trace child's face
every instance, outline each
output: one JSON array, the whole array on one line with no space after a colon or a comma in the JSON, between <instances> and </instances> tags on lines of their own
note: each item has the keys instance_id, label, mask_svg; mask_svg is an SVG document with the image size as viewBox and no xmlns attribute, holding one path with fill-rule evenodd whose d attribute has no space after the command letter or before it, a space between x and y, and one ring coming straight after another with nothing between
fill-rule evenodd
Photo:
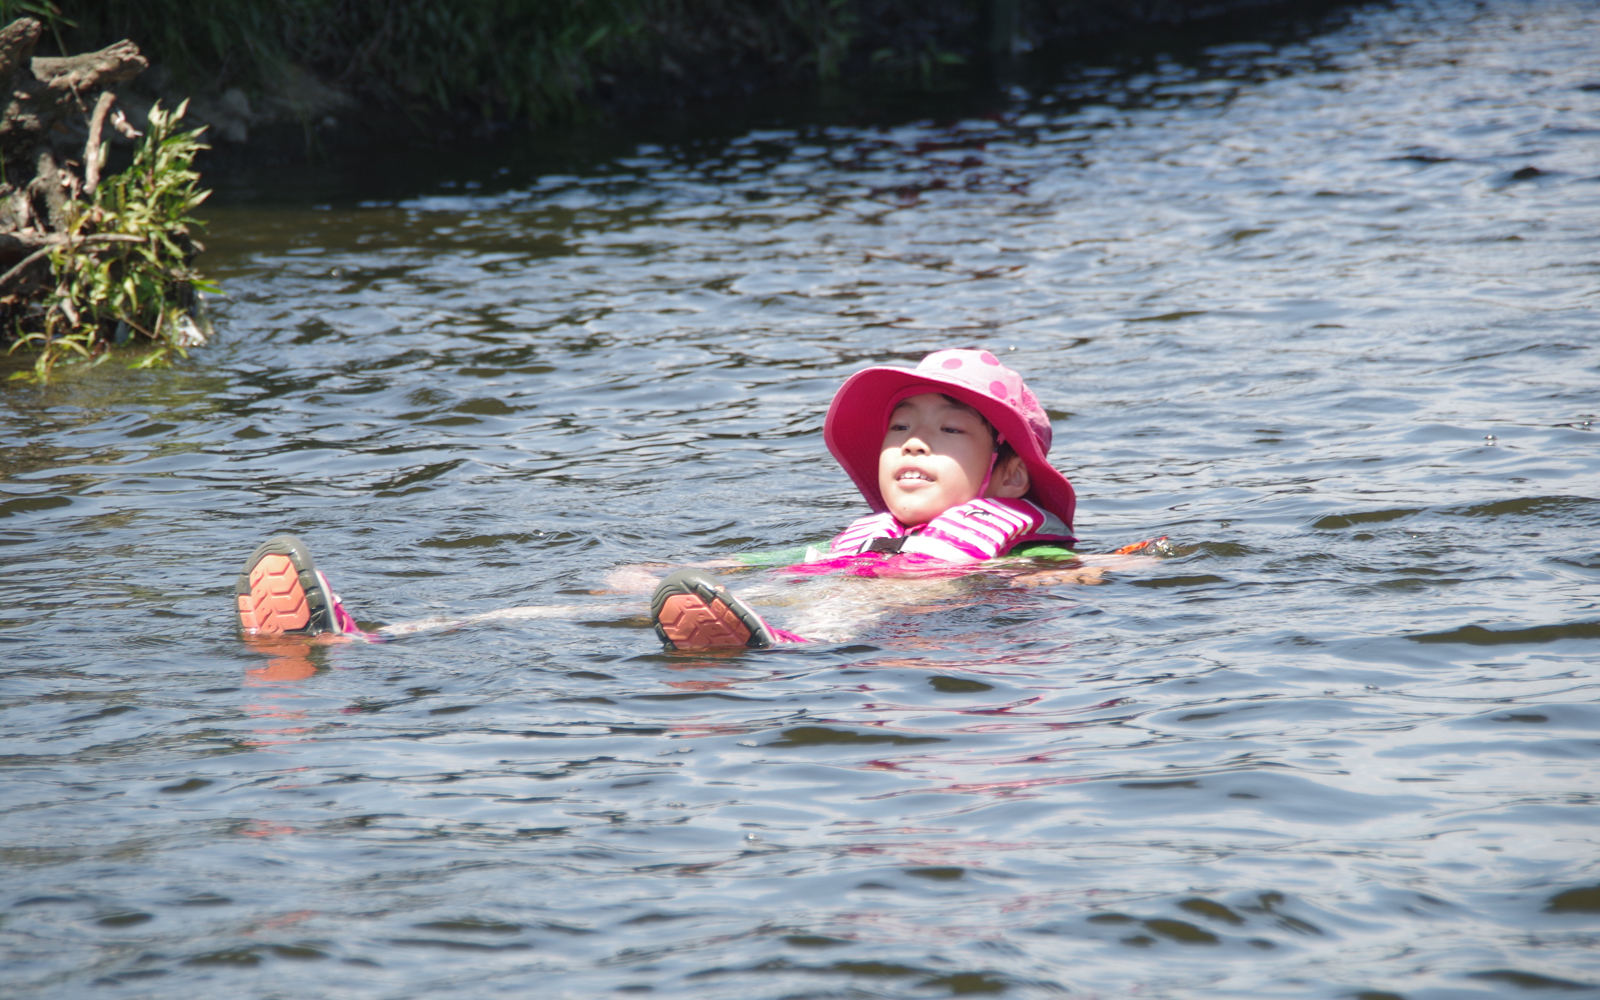
<instances>
[{"instance_id":1,"label":"child's face","mask_svg":"<svg viewBox=\"0 0 1600 1000\"><path fill-rule=\"evenodd\" d=\"M934 392L911 397L898 404L891 415L880 455L878 485L889 510L902 524L915 525L928 522L953 507L975 499L988 471L995 444L992 433L975 411Z\"/></svg>"}]
</instances>

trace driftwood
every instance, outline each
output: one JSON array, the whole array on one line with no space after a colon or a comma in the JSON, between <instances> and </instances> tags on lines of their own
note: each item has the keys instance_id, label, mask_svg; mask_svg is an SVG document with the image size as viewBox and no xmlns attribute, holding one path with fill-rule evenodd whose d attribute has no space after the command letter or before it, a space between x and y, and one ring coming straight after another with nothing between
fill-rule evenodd
<instances>
[{"instance_id":1,"label":"driftwood","mask_svg":"<svg viewBox=\"0 0 1600 1000\"><path fill-rule=\"evenodd\" d=\"M104 167L105 151L101 141L105 120L116 97L114 93L107 91L100 95L90 119L88 139L85 146L85 170L84 191L85 195L92 195L97 188L101 171Z\"/></svg>"},{"instance_id":2,"label":"driftwood","mask_svg":"<svg viewBox=\"0 0 1600 1000\"><path fill-rule=\"evenodd\" d=\"M0 30L0 86L5 86L0 121L0 270L0 310L37 290L49 277L46 257L50 247L66 242L75 200L94 191L104 166L102 137L108 117L123 134L131 132L118 114L112 116L115 95L107 88L135 77L149 66L132 41L122 41L96 52L70 57L34 57L42 26L32 18L20 18ZM111 237L93 237L104 243Z\"/></svg>"}]
</instances>

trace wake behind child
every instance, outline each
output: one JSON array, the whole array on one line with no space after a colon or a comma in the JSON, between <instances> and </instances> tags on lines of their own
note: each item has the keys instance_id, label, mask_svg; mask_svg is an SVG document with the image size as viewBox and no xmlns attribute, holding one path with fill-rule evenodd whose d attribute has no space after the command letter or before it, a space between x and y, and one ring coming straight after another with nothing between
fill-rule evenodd
<instances>
[{"instance_id":1,"label":"wake behind child","mask_svg":"<svg viewBox=\"0 0 1600 1000\"><path fill-rule=\"evenodd\" d=\"M1047 461L1053 434L1047 414L1020 376L987 351L959 349L931 353L914 369L876 365L852 375L835 395L825 421L825 444L859 489L872 512L850 524L821 553L814 548L740 556L673 572L656 586L650 609L658 636L668 649L761 648L808 639L770 624L704 570L709 567L776 565L788 577L835 575L910 580L945 579L1000 568L994 562L1007 556L1067 561L1061 569L1010 573L1017 585L1092 582L1107 565L1085 566L1071 548L1075 493L1069 481ZM370 634L358 628L299 539L284 534L268 540L249 557L236 586L238 623L247 637L287 634L376 639L406 631L393 626ZM477 619L535 617L531 608L473 616ZM1118 557L1148 547L1148 542L1117 550Z\"/></svg>"}]
</instances>

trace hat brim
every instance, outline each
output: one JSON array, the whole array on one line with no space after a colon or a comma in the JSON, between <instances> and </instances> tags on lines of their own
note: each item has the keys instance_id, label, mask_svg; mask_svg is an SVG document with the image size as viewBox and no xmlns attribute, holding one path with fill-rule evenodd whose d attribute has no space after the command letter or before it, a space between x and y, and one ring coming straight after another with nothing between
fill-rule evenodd
<instances>
[{"instance_id":1,"label":"hat brim","mask_svg":"<svg viewBox=\"0 0 1600 1000\"><path fill-rule=\"evenodd\" d=\"M891 404L907 390L924 385L973 407L986 419L1022 459L1029 473L1030 488L1025 497L1055 516L1070 529L1075 511L1075 492L1069 481L1049 463L1036 437L1021 414L955 380L932 373L892 367L872 367L853 374L836 393L825 420L824 435L826 446L850 477L875 513L888 510L878 485L878 465Z\"/></svg>"}]
</instances>

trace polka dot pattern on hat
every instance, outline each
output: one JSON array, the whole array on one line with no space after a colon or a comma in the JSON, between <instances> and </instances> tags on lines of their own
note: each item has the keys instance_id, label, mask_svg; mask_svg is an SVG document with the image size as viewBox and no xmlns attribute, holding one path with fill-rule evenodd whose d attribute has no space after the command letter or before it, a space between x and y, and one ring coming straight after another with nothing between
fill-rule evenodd
<instances>
[{"instance_id":1,"label":"polka dot pattern on hat","mask_svg":"<svg viewBox=\"0 0 1600 1000\"><path fill-rule=\"evenodd\" d=\"M915 394L938 392L971 406L989 422L999 439L1011 445L1027 466L1033 484L1026 498L1039 503L1070 527L1075 507L1075 494L1069 481L1048 462L1053 435L1050 417L1019 374L1005 365L990 351L968 348L939 350L928 355L913 369L874 366L852 375L836 395L824 425L824 440L876 511L886 510L877 480L878 462L889 410L895 402Z\"/></svg>"},{"instance_id":2,"label":"polka dot pattern on hat","mask_svg":"<svg viewBox=\"0 0 1600 1000\"><path fill-rule=\"evenodd\" d=\"M1048 417L1018 373L1006 367L990 350L950 349L929 354L917 367L917 371L926 373L935 384L942 382L963 388L995 403L1024 420L1039 443L1042 451L1048 451L1052 435ZM993 423L994 413L984 413ZM981 412L985 409L981 404L977 404Z\"/></svg>"}]
</instances>

